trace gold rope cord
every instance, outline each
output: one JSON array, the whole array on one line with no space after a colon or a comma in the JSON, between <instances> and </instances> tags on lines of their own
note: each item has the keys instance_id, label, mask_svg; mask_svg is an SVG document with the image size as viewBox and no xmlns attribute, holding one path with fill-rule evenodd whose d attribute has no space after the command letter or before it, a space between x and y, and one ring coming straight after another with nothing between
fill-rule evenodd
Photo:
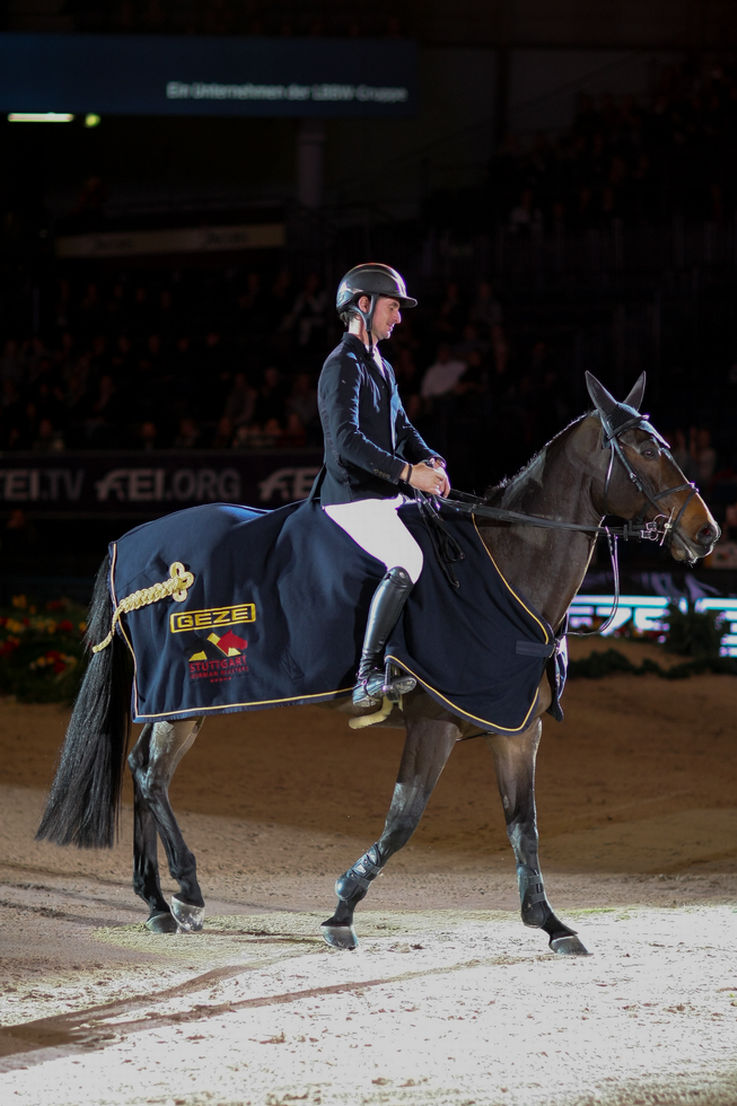
<instances>
[{"instance_id":1,"label":"gold rope cord","mask_svg":"<svg viewBox=\"0 0 737 1106\"><path fill-rule=\"evenodd\" d=\"M181 562L173 562L169 568L170 577L166 580L158 582L149 587L141 589L125 597L117 606L114 612L109 633L102 641L92 647L92 652L96 653L104 649L111 643L116 625L122 614L139 609L165 598L170 597L177 602L181 602L186 598L187 592L194 582L194 575L185 569Z\"/></svg>"}]
</instances>

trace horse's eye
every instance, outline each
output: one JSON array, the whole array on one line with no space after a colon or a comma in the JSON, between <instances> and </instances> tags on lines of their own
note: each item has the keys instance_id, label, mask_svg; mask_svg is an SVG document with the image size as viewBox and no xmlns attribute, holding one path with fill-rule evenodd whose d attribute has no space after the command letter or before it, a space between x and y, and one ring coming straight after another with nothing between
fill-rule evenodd
<instances>
[{"instance_id":1,"label":"horse's eye","mask_svg":"<svg viewBox=\"0 0 737 1106\"><path fill-rule=\"evenodd\" d=\"M653 444L649 443L644 445L641 451L641 456L646 459L653 459L659 457L659 448Z\"/></svg>"}]
</instances>

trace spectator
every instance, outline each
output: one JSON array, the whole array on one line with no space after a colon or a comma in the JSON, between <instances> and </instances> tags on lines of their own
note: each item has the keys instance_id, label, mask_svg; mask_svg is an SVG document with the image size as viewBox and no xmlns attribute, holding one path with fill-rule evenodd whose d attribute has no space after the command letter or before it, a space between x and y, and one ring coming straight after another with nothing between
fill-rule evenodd
<instances>
[{"instance_id":1,"label":"spectator","mask_svg":"<svg viewBox=\"0 0 737 1106\"><path fill-rule=\"evenodd\" d=\"M501 323L503 315L501 305L496 296L492 283L487 280L482 280L479 284L474 298L470 306L468 316L468 322L477 326L482 337L489 338L493 327Z\"/></svg>"},{"instance_id":2,"label":"spectator","mask_svg":"<svg viewBox=\"0 0 737 1106\"><path fill-rule=\"evenodd\" d=\"M267 333L267 297L264 291L261 273L252 269L247 275L245 288L239 292L232 316L232 331L244 354L252 353L260 354L264 349Z\"/></svg>"},{"instance_id":3,"label":"spectator","mask_svg":"<svg viewBox=\"0 0 737 1106\"><path fill-rule=\"evenodd\" d=\"M84 422L84 432L87 448L109 449L120 446L122 437L121 428L125 423L125 409L121 392L111 374L102 374L90 400Z\"/></svg>"},{"instance_id":4,"label":"spectator","mask_svg":"<svg viewBox=\"0 0 737 1106\"><path fill-rule=\"evenodd\" d=\"M19 387L16 381L8 376L0 379L0 449L7 450L16 450L30 447L30 439L27 433L27 426L25 408Z\"/></svg>"},{"instance_id":5,"label":"spectator","mask_svg":"<svg viewBox=\"0 0 737 1106\"><path fill-rule=\"evenodd\" d=\"M694 479L701 491L707 491L713 480L716 469L717 455L711 441L711 433L708 427L702 425L690 428L690 453L693 467Z\"/></svg>"},{"instance_id":6,"label":"spectator","mask_svg":"<svg viewBox=\"0 0 737 1106\"><path fill-rule=\"evenodd\" d=\"M670 441L671 451L674 459L688 480L694 479L694 467L686 435L682 428L678 427L670 435L666 435L666 439Z\"/></svg>"},{"instance_id":7,"label":"spectator","mask_svg":"<svg viewBox=\"0 0 737 1106\"><path fill-rule=\"evenodd\" d=\"M202 442L202 430L200 425L196 418L190 413L181 417L178 425L178 429L173 441L174 448L185 450L201 448Z\"/></svg>"},{"instance_id":8,"label":"spectator","mask_svg":"<svg viewBox=\"0 0 737 1106\"><path fill-rule=\"evenodd\" d=\"M309 440L311 444L319 444L321 440L317 399L317 391L309 372L302 371L297 373L285 401L285 411L287 422L287 433L294 439L301 437L302 441L294 444L302 444Z\"/></svg>"},{"instance_id":9,"label":"spectator","mask_svg":"<svg viewBox=\"0 0 737 1106\"><path fill-rule=\"evenodd\" d=\"M232 385L225 400L223 415L229 419L234 429L250 424L254 417L254 410L256 405L257 393L256 389L251 386L245 372L239 371L234 374Z\"/></svg>"},{"instance_id":10,"label":"spectator","mask_svg":"<svg viewBox=\"0 0 737 1106\"><path fill-rule=\"evenodd\" d=\"M434 318L433 329L443 339L449 342L456 340L460 334L462 326L466 316L466 310L462 299L458 282L451 280L446 285Z\"/></svg>"},{"instance_id":11,"label":"spectator","mask_svg":"<svg viewBox=\"0 0 737 1106\"><path fill-rule=\"evenodd\" d=\"M36 434L31 446L33 453L57 453L63 451L65 447L64 440L60 432L54 425L51 419L47 417L41 417L38 422Z\"/></svg>"},{"instance_id":12,"label":"spectator","mask_svg":"<svg viewBox=\"0 0 737 1106\"><path fill-rule=\"evenodd\" d=\"M152 419L146 419L138 425L132 446L146 452L153 451L161 447L159 429L156 422Z\"/></svg>"},{"instance_id":13,"label":"spectator","mask_svg":"<svg viewBox=\"0 0 737 1106\"><path fill-rule=\"evenodd\" d=\"M415 423L421 416L424 408L424 404L420 392L421 385L420 374L412 347L405 345L400 345L394 362L395 374L399 391L402 396L405 410L411 422Z\"/></svg>"},{"instance_id":14,"label":"spectator","mask_svg":"<svg viewBox=\"0 0 737 1106\"><path fill-rule=\"evenodd\" d=\"M327 294L318 274L313 272L308 275L289 312L282 321L279 331L293 335L299 357L310 354L322 348L325 343L327 324L326 314L328 302Z\"/></svg>"},{"instance_id":15,"label":"spectator","mask_svg":"<svg viewBox=\"0 0 737 1106\"><path fill-rule=\"evenodd\" d=\"M134 362L134 352L132 340L127 333L119 333L116 338L114 346L110 356L110 366L109 371L115 380L123 382L128 380L132 374Z\"/></svg>"},{"instance_id":16,"label":"spectator","mask_svg":"<svg viewBox=\"0 0 737 1106\"><path fill-rule=\"evenodd\" d=\"M23 360L20 345L16 339L9 338L4 342L2 355L0 358L0 380L11 380L18 384L23 374Z\"/></svg>"},{"instance_id":17,"label":"spectator","mask_svg":"<svg viewBox=\"0 0 737 1106\"><path fill-rule=\"evenodd\" d=\"M454 391L467 369L467 362L457 357L453 356L450 345L446 342L441 342L438 346L435 359L425 372L422 379L420 392L422 397L426 399L432 399L448 395Z\"/></svg>"},{"instance_id":18,"label":"spectator","mask_svg":"<svg viewBox=\"0 0 737 1106\"><path fill-rule=\"evenodd\" d=\"M253 414L253 422L262 427L270 424L283 425L286 409L287 386L279 369L271 364L264 369L261 382L255 400Z\"/></svg>"},{"instance_id":19,"label":"spectator","mask_svg":"<svg viewBox=\"0 0 737 1106\"><path fill-rule=\"evenodd\" d=\"M217 423L210 444L210 448L217 450L227 450L233 447L236 434L236 429L231 418L224 414L220 418Z\"/></svg>"}]
</instances>

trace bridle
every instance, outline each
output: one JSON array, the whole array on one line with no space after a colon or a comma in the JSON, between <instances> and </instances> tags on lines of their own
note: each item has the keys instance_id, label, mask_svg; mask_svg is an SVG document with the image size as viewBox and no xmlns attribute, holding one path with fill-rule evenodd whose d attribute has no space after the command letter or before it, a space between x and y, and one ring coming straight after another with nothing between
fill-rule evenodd
<instances>
[{"instance_id":1,"label":"bridle","mask_svg":"<svg viewBox=\"0 0 737 1106\"><path fill-rule=\"evenodd\" d=\"M643 505L637 516L620 526L574 523L492 506L482 497L452 490L448 498L434 499L418 493L422 513L431 524L430 528L448 579L453 586L459 586L450 563L454 558L451 550L454 543L447 533L438 541L442 525L439 516L445 513L500 522L586 533L607 538L612 568L614 588L612 610L603 624L591 633L600 633L611 624L617 611L620 597L620 583L617 540L657 541L661 547L670 542L688 504L698 491L694 483L686 481L659 492L635 469L624 451L620 438L629 429L640 429L650 436L671 456L669 444L651 424L648 416L625 404L617 404L607 414L597 407L596 411L602 423L602 448L609 448L610 452L604 484L603 498L605 507L609 492L616 458L621 464L627 477L644 499ZM668 516L660 512L651 520L645 520L647 505L659 512L659 500L687 489L689 493L677 513L674 507ZM586 632L578 631L584 637Z\"/></svg>"},{"instance_id":2,"label":"bridle","mask_svg":"<svg viewBox=\"0 0 737 1106\"><path fill-rule=\"evenodd\" d=\"M690 501L698 492L695 483L686 481L658 492L633 466L624 452L620 437L627 429L640 429L655 440L671 456L669 444L649 421L649 416L640 413L626 405L618 405L608 416L599 410L603 431L603 447L610 446L610 456L604 486L604 502L608 496L614 465L615 456L621 463L629 479L645 500L642 510L628 525L634 533L629 533L622 536L639 536L640 540L658 541L661 546L670 541ZM658 511L660 500L686 489L690 490L677 513L672 508L669 516L660 513L653 519L646 522L644 517L647 503Z\"/></svg>"},{"instance_id":3,"label":"bridle","mask_svg":"<svg viewBox=\"0 0 737 1106\"><path fill-rule=\"evenodd\" d=\"M661 491L656 490L634 467L624 452L620 437L628 429L642 429L670 454L670 446L648 420L648 416L624 405L618 405L613 414L627 413L627 417L619 421L597 410L603 429L602 448L610 447L610 454L604 485L604 501L606 505L616 458L620 461L627 476L646 502L637 516L619 526L576 523L493 506L483 497L452 490L449 497L437 500L442 510L467 517L476 517L494 521L579 532L628 540L657 541L661 546L670 540L691 498L699 493L694 483L684 482ZM654 519L645 521L647 505L659 510L659 500L689 488L689 493L677 513L673 509L668 517L660 512Z\"/></svg>"}]
</instances>

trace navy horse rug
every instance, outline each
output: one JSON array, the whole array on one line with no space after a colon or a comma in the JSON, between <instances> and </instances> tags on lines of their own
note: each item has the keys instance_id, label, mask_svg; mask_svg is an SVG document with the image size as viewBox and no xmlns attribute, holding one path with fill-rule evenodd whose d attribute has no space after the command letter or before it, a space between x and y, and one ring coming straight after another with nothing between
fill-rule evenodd
<instances>
[{"instance_id":1,"label":"navy horse rug","mask_svg":"<svg viewBox=\"0 0 737 1106\"><path fill-rule=\"evenodd\" d=\"M385 567L361 549L311 500L266 512L230 504L211 504L180 511L137 527L111 545L110 591L115 609L114 628L124 636L134 660L132 716L135 723L330 700L352 691L370 600ZM448 709L486 731L521 731L528 724L546 668L555 692L552 714L561 717L558 700L564 677L563 651L549 626L502 578L471 519L451 517L441 523L455 550L451 571L437 554L437 544L416 503L401 508L403 520L423 547L426 564L387 647L387 655Z\"/></svg>"}]
</instances>

